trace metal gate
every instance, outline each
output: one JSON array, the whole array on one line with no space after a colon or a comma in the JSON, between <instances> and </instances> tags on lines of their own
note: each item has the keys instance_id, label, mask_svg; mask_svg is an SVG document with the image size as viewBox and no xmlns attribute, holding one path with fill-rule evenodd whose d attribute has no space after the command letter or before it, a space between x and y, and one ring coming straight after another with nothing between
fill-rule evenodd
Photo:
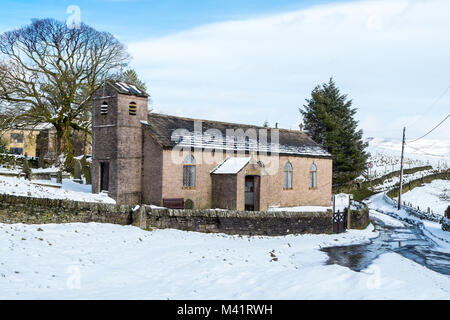
<instances>
[{"instance_id":1,"label":"metal gate","mask_svg":"<svg viewBox=\"0 0 450 320\"><path fill-rule=\"evenodd\" d=\"M347 212L346 210L344 211L338 211L333 213L333 232L336 233L341 233L346 231L347 225Z\"/></svg>"}]
</instances>

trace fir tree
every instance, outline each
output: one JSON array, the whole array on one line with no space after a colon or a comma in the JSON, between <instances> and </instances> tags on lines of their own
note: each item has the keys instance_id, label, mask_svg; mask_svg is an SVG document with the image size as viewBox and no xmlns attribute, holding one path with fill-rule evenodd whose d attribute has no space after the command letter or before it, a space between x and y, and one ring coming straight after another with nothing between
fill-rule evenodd
<instances>
[{"instance_id":1,"label":"fir tree","mask_svg":"<svg viewBox=\"0 0 450 320\"><path fill-rule=\"evenodd\" d=\"M353 118L356 112L356 108L352 108L352 100L347 100L347 95L341 94L332 78L328 82L316 87L311 94L311 99L306 99L306 105L299 109L304 119L305 129L311 138L328 151L333 157L333 183L338 185L351 181L360 175L365 170L368 155L365 151L367 144L362 139L363 130L357 130L358 122Z\"/></svg>"},{"instance_id":2,"label":"fir tree","mask_svg":"<svg viewBox=\"0 0 450 320\"><path fill-rule=\"evenodd\" d=\"M116 74L111 77L112 80L121 81L123 81L129 84L132 84L145 91L147 90L146 83L139 79L139 78L136 71L133 69L129 69L121 73Z\"/></svg>"}]
</instances>

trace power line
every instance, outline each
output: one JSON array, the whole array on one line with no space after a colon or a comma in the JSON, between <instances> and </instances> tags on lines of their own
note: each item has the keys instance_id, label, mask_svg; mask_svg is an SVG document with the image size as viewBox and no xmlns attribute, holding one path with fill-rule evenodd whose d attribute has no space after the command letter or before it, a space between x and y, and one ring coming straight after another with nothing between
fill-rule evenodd
<instances>
[{"instance_id":1,"label":"power line","mask_svg":"<svg viewBox=\"0 0 450 320\"><path fill-rule=\"evenodd\" d=\"M445 158L448 156L442 155L432 154L428 153L425 151L419 148L413 147L409 145L409 148L413 148L412 149L417 151L420 152L420 155L426 155L438 157Z\"/></svg>"},{"instance_id":2,"label":"power line","mask_svg":"<svg viewBox=\"0 0 450 320\"><path fill-rule=\"evenodd\" d=\"M427 108L425 113L424 113L412 123L406 126L411 126L415 124L427 114L433 109L436 105L450 89L450 86L449 86L440 94L442 95L438 96L436 100Z\"/></svg>"},{"instance_id":3,"label":"power line","mask_svg":"<svg viewBox=\"0 0 450 320\"><path fill-rule=\"evenodd\" d=\"M419 140L423 138L432 132L436 129L450 117L450 114L448 114L442 121L429 131L425 134L422 136L414 140L407 142L408 144Z\"/></svg>"}]
</instances>

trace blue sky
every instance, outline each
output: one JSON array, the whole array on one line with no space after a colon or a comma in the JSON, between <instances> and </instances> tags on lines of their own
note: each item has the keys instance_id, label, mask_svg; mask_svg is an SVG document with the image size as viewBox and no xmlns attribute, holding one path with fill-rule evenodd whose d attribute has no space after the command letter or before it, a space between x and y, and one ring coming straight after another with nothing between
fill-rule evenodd
<instances>
[{"instance_id":1,"label":"blue sky","mask_svg":"<svg viewBox=\"0 0 450 320\"><path fill-rule=\"evenodd\" d=\"M342 92L348 94L358 109L357 117L367 136L401 138L401 127L407 126L407 137L413 139L425 133L449 113L450 107L450 38L444 35L450 34L450 2L446 0L374 0L334 1L244 0L156 1L121 0L67 1L20 1L2 0L2 8L8 8L0 12L0 32L26 25L33 18L52 17L63 21L68 18L66 11L69 5L80 6L82 21L102 31L109 31L126 44L133 58L131 65L148 85L155 111L185 116L244 123L261 124L267 119L272 126L277 121L281 127L296 129L301 119L298 110L315 86L333 77ZM428 137L450 140L450 121Z\"/></svg>"},{"instance_id":2,"label":"blue sky","mask_svg":"<svg viewBox=\"0 0 450 320\"><path fill-rule=\"evenodd\" d=\"M39 1L25 0L2 0L2 8L9 8L0 12L0 30L7 30L27 24L33 18L53 17L64 21L67 17L66 9L71 5L76 5L80 7L83 21L88 24L100 30L105 30L112 33L123 41L131 41L146 37L160 36L201 25L222 21L242 19L281 12L296 10L318 4L339 2L335 0L199 0L194 1L172 0L107 0L59 1L43 0Z\"/></svg>"}]
</instances>

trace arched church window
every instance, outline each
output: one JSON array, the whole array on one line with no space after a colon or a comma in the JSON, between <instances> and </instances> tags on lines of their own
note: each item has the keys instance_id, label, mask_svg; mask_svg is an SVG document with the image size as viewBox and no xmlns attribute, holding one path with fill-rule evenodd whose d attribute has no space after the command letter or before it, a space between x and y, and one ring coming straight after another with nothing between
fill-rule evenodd
<instances>
[{"instance_id":1,"label":"arched church window","mask_svg":"<svg viewBox=\"0 0 450 320\"><path fill-rule=\"evenodd\" d=\"M196 177L196 170L195 159L192 155L188 155L184 160L183 165L183 187L191 188L195 187Z\"/></svg>"},{"instance_id":2,"label":"arched church window","mask_svg":"<svg viewBox=\"0 0 450 320\"><path fill-rule=\"evenodd\" d=\"M292 163L288 162L285 164L284 171L284 189L292 189L293 171Z\"/></svg>"},{"instance_id":3,"label":"arched church window","mask_svg":"<svg viewBox=\"0 0 450 320\"><path fill-rule=\"evenodd\" d=\"M317 168L315 164L314 163L310 166L309 175L309 187L310 189L314 189L317 188Z\"/></svg>"}]
</instances>

